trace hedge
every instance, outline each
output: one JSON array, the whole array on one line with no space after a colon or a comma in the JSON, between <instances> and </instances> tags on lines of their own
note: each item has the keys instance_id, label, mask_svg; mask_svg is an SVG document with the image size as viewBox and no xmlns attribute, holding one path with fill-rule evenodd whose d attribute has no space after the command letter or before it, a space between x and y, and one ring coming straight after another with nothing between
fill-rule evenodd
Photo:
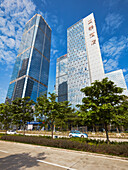
<instances>
[{"instance_id":1,"label":"hedge","mask_svg":"<svg viewBox=\"0 0 128 170\"><path fill-rule=\"evenodd\" d=\"M92 143L90 144L85 141L85 142L74 141L67 139L54 139L38 137L28 136L11 136L5 135L1 137L1 140L4 140L17 142L33 144L45 146L55 147L59 148L70 149L82 151L98 153L107 154L113 155L120 156L128 157L128 143L114 144L109 144L109 145L105 143L101 144L93 145Z\"/></svg>"}]
</instances>

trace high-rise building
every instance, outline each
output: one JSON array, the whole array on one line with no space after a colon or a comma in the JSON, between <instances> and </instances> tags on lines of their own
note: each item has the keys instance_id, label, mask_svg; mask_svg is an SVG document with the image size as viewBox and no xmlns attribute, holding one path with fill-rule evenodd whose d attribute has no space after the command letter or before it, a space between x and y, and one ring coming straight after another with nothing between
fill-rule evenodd
<instances>
[{"instance_id":1,"label":"high-rise building","mask_svg":"<svg viewBox=\"0 0 128 170\"><path fill-rule=\"evenodd\" d=\"M115 83L116 86L117 84L117 87L120 87L124 89L123 93L121 93L128 96L128 92L126 84L123 73L122 69L119 70L111 72L105 74L105 77L109 77L107 78Z\"/></svg>"},{"instance_id":2,"label":"high-rise building","mask_svg":"<svg viewBox=\"0 0 128 170\"><path fill-rule=\"evenodd\" d=\"M43 94L47 93L48 86L49 68L50 58L51 38L51 29L41 15L37 14L36 14L26 23L19 50L14 67L9 87L7 95L6 100L11 102L13 100L17 97L23 97L21 98L28 96L36 102L36 98Z\"/></svg>"},{"instance_id":3,"label":"high-rise building","mask_svg":"<svg viewBox=\"0 0 128 170\"><path fill-rule=\"evenodd\" d=\"M76 104L80 104L82 103L82 99L84 96L82 92L79 91L86 86L90 86L93 81L98 80L102 80L104 77L104 71L103 66L100 49L99 44L96 27L94 18L93 13L68 28L67 33L67 76L68 74L67 79L64 80L67 82L68 101L75 107ZM56 84L56 92L59 98L59 93L58 87L57 89L58 84ZM57 75L59 75L59 69L57 69ZM62 59L63 59L62 57L61 62L63 62Z\"/></svg>"},{"instance_id":4,"label":"high-rise building","mask_svg":"<svg viewBox=\"0 0 128 170\"><path fill-rule=\"evenodd\" d=\"M56 93L58 97L58 102L64 101L68 100L68 92L67 79L67 75L68 77L67 73L68 69L67 71L67 63L68 65L67 61L68 62L67 58L67 54L66 54L62 56L57 59L56 70Z\"/></svg>"}]
</instances>

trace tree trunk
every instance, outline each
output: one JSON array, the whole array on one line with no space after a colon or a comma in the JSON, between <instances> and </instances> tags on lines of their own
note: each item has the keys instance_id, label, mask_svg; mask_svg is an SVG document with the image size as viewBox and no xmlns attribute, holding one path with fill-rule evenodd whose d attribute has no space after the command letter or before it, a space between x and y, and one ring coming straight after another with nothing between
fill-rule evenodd
<instances>
[{"instance_id":1,"label":"tree trunk","mask_svg":"<svg viewBox=\"0 0 128 170\"><path fill-rule=\"evenodd\" d=\"M51 124L52 136L52 140L53 138L53 122L52 120Z\"/></svg>"},{"instance_id":2,"label":"tree trunk","mask_svg":"<svg viewBox=\"0 0 128 170\"><path fill-rule=\"evenodd\" d=\"M23 134L25 137L25 124L24 126L24 130Z\"/></svg>"},{"instance_id":3,"label":"tree trunk","mask_svg":"<svg viewBox=\"0 0 128 170\"><path fill-rule=\"evenodd\" d=\"M93 131L91 132L95 132L95 128L93 124Z\"/></svg>"},{"instance_id":4,"label":"tree trunk","mask_svg":"<svg viewBox=\"0 0 128 170\"><path fill-rule=\"evenodd\" d=\"M119 129L120 128L116 127L117 133L119 133Z\"/></svg>"},{"instance_id":5,"label":"tree trunk","mask_svg":"<svg viewBox=\"0 0 128 170\"><path fill-rule=\"evenodd\" d=\"M6 124L5 126L5 130L6 130L5 134L7 135L7 131L8 129Z\"/></svg>"},{"instance_id":6,"label":"tree trunk","mask_svg":"<svg viewBox=\"0 0 128 170\"><path fill-rule=\"evenodd\" d=\"M108 131L107 124L105 122L105 130L106 134L107 144L109 144L109 140Z\"/></svg>"},{"instance_id":7,"label":"tree trunk","mask_svg":"<svg viewBox=\"0 0 128 170\"><path fill-rule=\"evenodd\" d=\"M56 131L55 128L55 124L54 127L54 133Z\"/></svg>"}]
</instances>

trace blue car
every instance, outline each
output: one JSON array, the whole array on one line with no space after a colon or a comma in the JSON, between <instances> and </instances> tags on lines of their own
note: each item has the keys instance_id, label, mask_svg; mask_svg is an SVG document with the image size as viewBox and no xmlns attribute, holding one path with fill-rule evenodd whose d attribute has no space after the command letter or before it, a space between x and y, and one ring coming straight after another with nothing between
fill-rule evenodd
<instances>
[{"instance_id":1,"label":"blue car","mask_svg":"<svg viewBox=\"0 0 128 170\"><path fill-rule=\"evenodd\" d=\"M86 133L82 133L82 132L76 130L72 130L69 134L70 139L71 137L75 137L88 138L88 135Z\"/></svg>"}]
</instances>

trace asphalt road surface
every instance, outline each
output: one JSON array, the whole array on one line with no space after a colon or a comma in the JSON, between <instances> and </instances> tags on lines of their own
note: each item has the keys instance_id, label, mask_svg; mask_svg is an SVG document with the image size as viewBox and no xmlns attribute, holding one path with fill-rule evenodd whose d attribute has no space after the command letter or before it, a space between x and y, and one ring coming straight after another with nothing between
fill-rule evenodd
<instances>
[{"instance_id":1,"label":"asphalt road surface","mask_svg":"<svg viewBox=\"0 0 128 170\"><path fill-rule=\"evenodd\" d=\"M115 157L102 155L100 154L95 154L84 152L67 150L55 148L39 146L26 144L16 143L12 142L0 141L0 170L61 170L65 169L70 170L128 170L128 159L124 158Z\"/></svg>"},{"instance_id":2,"label":"asphalt road surface","mask_svg":"<svg viewBox=\"0 0 128 170\"><path fill-rule=\"evenodd\" d=\"M126 138L127 139L123 138L109 138L110 141L113 142L111 141L122 142L128 142L128 139ZM96 139L97 140L98 139L106 141L106 138L104 137L87 137L90 139ZM27 134L27 133L24 135L29 136L45 136L41 134ZM53 136L58 136L60 138L65 137L69 138L69 136L59 135L55 135ZM52 136L50 135L45 135L47 136ZM18 134L20 134L19 132Z\"/></svg>"}]
</instances>

